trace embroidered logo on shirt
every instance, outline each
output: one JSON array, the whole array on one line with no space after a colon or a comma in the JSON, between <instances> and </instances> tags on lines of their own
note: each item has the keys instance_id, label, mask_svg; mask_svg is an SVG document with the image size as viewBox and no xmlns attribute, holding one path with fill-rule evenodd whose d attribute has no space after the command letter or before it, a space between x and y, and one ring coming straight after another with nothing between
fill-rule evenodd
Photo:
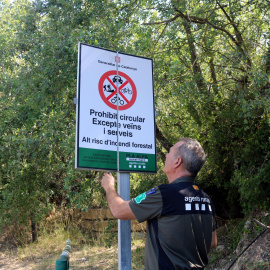
<instances>
[{"instance_id":1,"label":"embroidered logo on shirt","mask_svg":"<svg viewBox=\"0 0 270 270\"><path fill-rule=\"evenodd\" d=\"M143 193L137 196L134 200L137 204L140 204L146 197L146 192Z\"/></svg>"},{"instance_id":2,"label":"embroidered logo on shirt","mask_svg":"<svg viewBox=\"0 0 270 270\"><path fill-rule=\"evenodd\" d=\"M193 188L196 190L199 190L198 186L194 185L193 184Z\"/></svg>"},{"instance_id":3,"label":"embroidered logo on shirt","mask_svg":"<svg viewBox=\"0 0 270 270\"><path fill-rule=\"evenodd\" d=\"M155 187L154 189L153 187L151 190L146 193L146 195L154 194L156 191Z\"/></svg>"}]
</instances>

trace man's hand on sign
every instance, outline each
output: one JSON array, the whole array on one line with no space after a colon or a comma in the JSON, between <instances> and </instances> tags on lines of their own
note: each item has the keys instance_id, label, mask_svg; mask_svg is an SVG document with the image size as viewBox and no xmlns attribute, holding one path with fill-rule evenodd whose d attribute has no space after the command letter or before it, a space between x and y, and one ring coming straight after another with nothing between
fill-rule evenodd
<instances>
[{"instance_id":1,"label":"man's hand on sign","mask_svg":"<svg viewBox=\"0 0 270 270\"><path fill-rule=\"evenodd\" d=\"M107 192L108 189L116 187L115 186L115 179L112 175L111 173L106 173L108 172L104 173L103 177L101 181L101 184L105 191Z\"/></svg>"}]
</instances>

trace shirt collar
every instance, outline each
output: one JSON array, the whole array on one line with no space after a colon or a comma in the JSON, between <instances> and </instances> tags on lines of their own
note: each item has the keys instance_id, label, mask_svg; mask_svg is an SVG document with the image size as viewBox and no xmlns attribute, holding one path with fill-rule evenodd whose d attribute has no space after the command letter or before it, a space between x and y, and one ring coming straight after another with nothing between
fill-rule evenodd
<instances>
[{"instance_id":1,"label":"shirt collar","mask_svg":"<svg viewBox=\"0 0 270 270\"><path fill-rule=\"evenodd\" d=\"M181 182L188 182L195 183L195 177L191 176L182 176L184 177L180 177L176 179L172 182L171 183L171 184L175 184Z\"/></svg>"}]
</instances>

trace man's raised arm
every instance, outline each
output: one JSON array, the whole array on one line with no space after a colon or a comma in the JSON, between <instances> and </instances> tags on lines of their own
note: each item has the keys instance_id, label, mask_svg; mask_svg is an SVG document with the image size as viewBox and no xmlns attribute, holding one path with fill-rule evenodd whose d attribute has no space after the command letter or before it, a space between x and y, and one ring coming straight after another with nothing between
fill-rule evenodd
<instances>
[{"instance_id":1,"label":"man's raised arm","mask_svg":"<svg viewBox=\"0 0 270 270\"><path fill-rule=\"evenodd\" d=\"M118 219L124 220L128 220L135 219L135 216L132 211L129 205L129 201L126 201L121 198L118 194L115 189L115 181L114 177L110 174L109 173L105 173L101 181L101 184L105 191L108 204L109 207L114 217Z\"/></svg>"}]
</instances>

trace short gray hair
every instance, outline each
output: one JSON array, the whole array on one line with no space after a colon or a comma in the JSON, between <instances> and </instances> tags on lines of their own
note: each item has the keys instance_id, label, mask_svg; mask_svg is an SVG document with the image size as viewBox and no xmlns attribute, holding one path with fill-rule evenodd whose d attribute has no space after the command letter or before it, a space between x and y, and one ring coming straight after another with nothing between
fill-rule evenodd
<instances>
[{"instance_id":1,"label":"short gray hair","mask_svg":"<svg viewBox=\"0 0 270 270\"><path fill-rule=\"evenodd\" d=\"M180 156L183 162L183 165L186 170L190 172L192 176L196 176L204 164L206 159L206 156L204 151L202 147L198 141L194 139L188 138L182 138L178 141L183 143L178 147L177 154L177 156Z\"/></svg>"}]
</instances>

